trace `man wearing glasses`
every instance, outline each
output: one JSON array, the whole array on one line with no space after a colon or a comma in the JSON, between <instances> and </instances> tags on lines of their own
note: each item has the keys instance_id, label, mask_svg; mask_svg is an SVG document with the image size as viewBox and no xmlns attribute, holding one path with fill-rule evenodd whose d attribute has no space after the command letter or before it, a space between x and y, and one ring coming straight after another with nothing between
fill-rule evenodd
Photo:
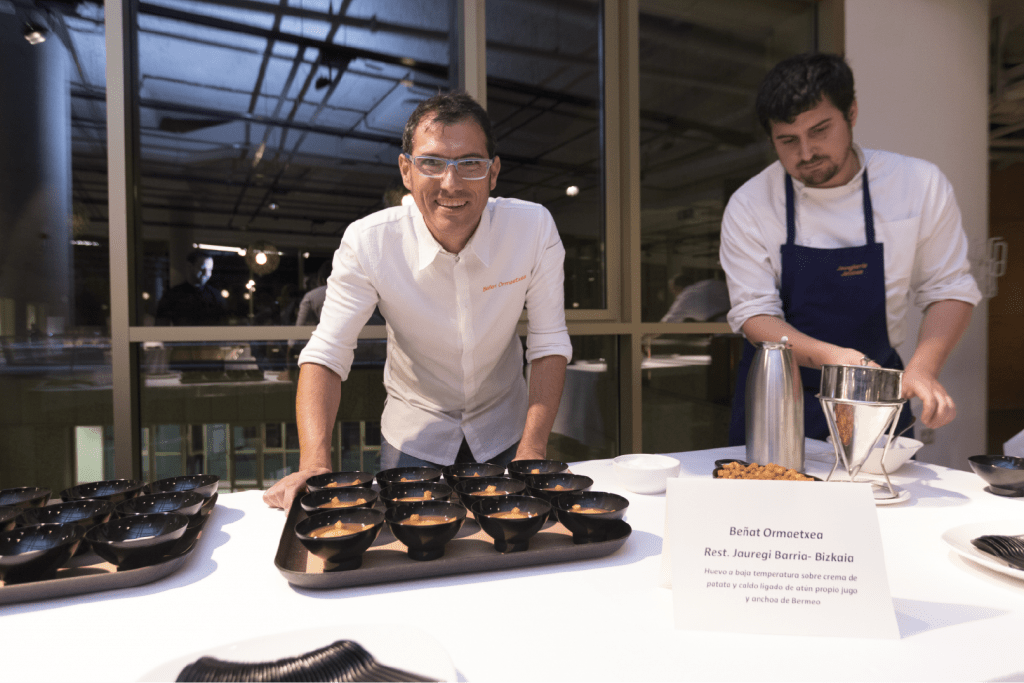
<instances>
[{"instance_id":1,"label":"man wearing glasses","mask_svg":"<svg viewBox=\"0 0 1024 683\"><path fill-rule=\"evenodd\" d=\"M444 93L420 103L405 126L399 169L415 205L388 208L349 225L334 258L322 319L300 358L297 416L301 452L299 472L288 475L263 495L268 505L288 509L308 477L331 471L331 437L342 390L361 329L377 305L388 324L388 355L383 378L388 395L382 419L381 468L491 461L504 466L513 459L543 459L572 351L564 317L563 274L564 249L549 212L535 203L491 197L500 168L490 122L484 109L465 93ZM529 388L523 376L523 349L515 329L524 307L528 315L526 360L531 364Z\"/></svg>"}]
</instances>

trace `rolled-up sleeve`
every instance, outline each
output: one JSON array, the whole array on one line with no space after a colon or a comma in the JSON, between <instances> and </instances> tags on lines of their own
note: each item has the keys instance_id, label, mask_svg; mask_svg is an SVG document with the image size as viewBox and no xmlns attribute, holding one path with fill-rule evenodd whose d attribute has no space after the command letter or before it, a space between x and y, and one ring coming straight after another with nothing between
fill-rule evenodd
<instances>
[{"instance_id":1,"label":"rolled-up sleeve","mask_svg":"<svg viewBox=\"0 0 1024 683\"><path fill-rule=\"evenodd\" d=\"M565 251L550 213L544 210L541 219L545 224L538 241L534 270L526 296L526 306L528 318L526 361L531 362L535 359L553 355L563 355L569 363L572 358L572 348L565 321L564 300L564 265Z\"/></svg>"},{"instance_id":2,"label":"rolled-up sleeve","mask_svg":"<svg viewBox=\"0 0 1024 683\"><path fill-rule=\"evenodd\" d=\"M962 225L962 217L956 201L953 189L947 178L936 167L927 188L917 245L917 252L911 279L911 289L914 293L914 303L922 309L933 303L943 300L957 300L976 305L981 301L982 296L975 280L971 274L968 253L968 243Z\"/></svg>"},{"instance_id":3,"label":"rolled-up sleeve","mask_svg":"<svg viewBox=\"0 0 1024 683\"><path fill-rule=\"evenodd\" d=\"M320 322L299 357L299 364L314 363L328 367L346 381L350 370L360 331L368 320L379 300L379 295L359 259L358 241L360 232L354 223L346 232L338 249L335 253Z\"/></svg>"},{"instance_id":4,"label":"rolled-up sleeve","mask_svg":"<svg viewBox=\"0 0 1024 683\"><path fill-rule=\"evenodd\" d=\"M759 315L784 317L780 293L781 278L778 255L774 259L772 254L778 251L778 244L772 246L772 253L764 240L764 232L757 227L757 223L749 208L734 196L727 206L723 217L720 248L720 261L726 275L730 299L730 309L727 319L734 332L740 333L745 322L752 317Z\"/></svg>"}]
</instances>

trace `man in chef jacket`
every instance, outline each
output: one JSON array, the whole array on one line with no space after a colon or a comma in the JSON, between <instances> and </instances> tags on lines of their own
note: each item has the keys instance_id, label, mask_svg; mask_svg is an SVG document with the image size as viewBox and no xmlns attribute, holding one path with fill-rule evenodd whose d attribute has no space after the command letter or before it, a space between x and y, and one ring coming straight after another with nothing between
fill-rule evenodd
<instances>
[{"instance_id":1,"label":"man in chef jacket","mask_svg":"<svg viewBox=\"0 0 1024 683\"><path fill-rule=\"evenodd\" d=\"M335 254L320 322L301 355L296 408L300 447L300 471L287 475L263 495L268 505L288 509L310 476L331 471L331 437L344 380L348 376L360 331L378 305L388 325L387 358L384 374L387 399L382 417L381 468L483 462L506 465L513 459L544 459L572 350L564 315L564 249L550 213L540 205L520 200L490 197L500 169L492 127L483 108L465 93L441 93L419 104L407 123L398 167L413 201L378 212L349 225ZM524 307L528 315L525 355L517 329ZM531 365L529 384L524 377L523 358Z\"/></svg>"},{"instance_id":2,"label":"man in chef jacket","mask_svg":"<svg viewBox=\"0 0 1024 683\"><path fill-rule=\"evenodd\" d=\"M860 148L852 139L858 113L852 72L840 55L804 54L780 62L766 75L757 95L756 110L779 159L733 193L723 216L720 255L730 294L729 324L748 339L739 371L730 430L730 444L745 443L745 386L755 342L789 340L804 383L805 432L809 438L826 439L828 427L817 397L822 364L867 365L903 369L903 396L922 400L921 423L935 429L956 417L955 402L938 379L944 363L966 329L981 295L970 272L967 241L952 187L940 170L929 162L888 152ZM895 350L907 337L906 313L912 303L924 310L917 348L905 366ZM907 403L902 413L900 429L913 419Z\"/></svg>"}]
</instances>

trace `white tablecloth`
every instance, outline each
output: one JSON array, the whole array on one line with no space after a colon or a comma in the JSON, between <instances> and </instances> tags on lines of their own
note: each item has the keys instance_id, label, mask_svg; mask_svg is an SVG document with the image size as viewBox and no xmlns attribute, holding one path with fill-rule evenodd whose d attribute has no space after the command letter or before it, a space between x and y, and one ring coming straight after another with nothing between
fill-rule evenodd
<instances>
[{"instance_id":1,"label":"white tablecloth","mask_svg":"<svg viewBox=\"0 0 1024 683\"><path fill-rule=\"evenodd\" d=\"M971 473L914 462L902 468L893 482L913 492L910 502L877 508L891 591L901 635L899 640L782 637L679 631L673 626L671 589L659 587L665 497L633 494L617 486L610 460L574 464L573 471L594 477L595 489L618 492L631 499L627 519L635 531L622 549L609 557L584 562L348 589L320 591L292 588L273 565L285 515L262 504L260 491L221 495L204 534L188 562L177 573L145 586L63 599L0 607L0 681L50 680L133 681L163 662L238 641L314 627L328 631L356 623L384 624L405 623L428 629L447 652L463 681L840 680L1024 680L1024 582L961 559L940 539L943 531L966 523L1017 518L1024 529L1024 498L1001 498L982 491L985 483ZM717 457L742 457L742 447L679 454L683 476L708 477ZM822 476L829 469L825 463L809 462L809 471ZM520 616L510 621L495 615L512 612Z\"/></svg>"}]
</instances>

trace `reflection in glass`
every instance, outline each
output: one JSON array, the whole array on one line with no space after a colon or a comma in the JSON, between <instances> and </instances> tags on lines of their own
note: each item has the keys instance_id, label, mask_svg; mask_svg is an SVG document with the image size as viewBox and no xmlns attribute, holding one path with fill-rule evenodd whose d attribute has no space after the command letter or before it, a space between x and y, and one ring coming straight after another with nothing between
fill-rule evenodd
<instances>
[{"instance_id":1,"label":"reflection in glass","mask_svg":"<svg viewBox=\"0 0 1024 683\"><path fill-rule=\"evenodd\" d=\"M489 0L487 6L487 106L494 128L502 167L494 195L518 198L542 204L551 212L566 250L565 273L566 308L600 309L606 306L605 228L603 175L600 2L556 0L541 3L522 0Z\"/></svg>"},{"instance_id":2,"label":"reflection in glass","mask_svg":"<svg viewBox=\"0 0 1024 683\"><path fill-rule=\"evenodd\" d=\"M727 446L732 396L736 379L735 370L741 350L742 337L730 334L709 335L664 335L655 340L651 354L642 361L643 452L664 453L706 449Z\"/></svg>"},{"instance_id":3,"label":"reflection in glass","mask_svg":"<svg viewBox=\"0 0 1024 683\"><path fill-rule=\"evenodd\" d=\"M149 480L185 474L218 474L222 490L263 489L299 468L299 445L294 413L298 355L305 343L301 341L229 343L213 342L175 343L146 342L140 352L140 411L143 428L143 477ZM349 379L342 385L342 396L332 442L333 467L337 469L379 469L380 420L385 394L383 384L384 340L360 340Z\"/></svg>"},{"instance_id":4,"label":"reflection in glass","mask_svg":"<svg viewBox=\"0 0 1024 683\"><path fill-rule=\"evenodd\" d=\"M617 345L617 338L608 336L572 336L573 360L566 370L566 377L559 408L548 444L548 457L566 462L614 457L618 455L618 411L619 407Z\"/></svg>"},{"instance_id":5,"label":"reflection in glass","mask_svg":"<svg viewBox=\"0 0 1024 683\"><path fill-rule=\"evenodd\" d=\"M166 2L143 4L139 17L139 102L144 250L138 285L141 325L294 325L302 295L313 287L317 270L332 255L347 224L385 207L384 195L399 179L397 162L403 125L419 101L449 86L450 4L395 0L384 3L362 0L340 3L267 3L264 11L222 3ZM188 283L196 266L188 257L197 247L212 259L212 272L203 287ZM174 315L174 307L159 302L195 298L187 287L202 289L198 316Z\"/></svg>"},{"instance_id":6,"label":"reflection in glass","mask_svg":"<svg viewBox=\"0 0 1024 683\"><path fill-rule=\"evenodd\" d=\"M0 115L3 139L0 166L0 391L0 479L5 487L40 486L57 493L73 484L101 479L112 473L111 429L112 416L107 235L104 37L102 4L58 3L43 10L35 3L0 4ZM45 30L45 41L31 44L21 37L26 23Z\"/></svg>"},{"instance_id":7,"label":"reflection in glass","mask_svg":"<svg viewBox=\"0 0 1024 683\"><path fill-rule=\"evenodd\" d=\"M723 0L712 5L704 3L669 3L641 0L639 17L641 233L642 255L642 320L646 322L720 321L725 276L718 262L720 225L724 206L733 191L775 159L754 112L755 91L766 72L777 60L812 49L814 34L814 4L797 0L766 3L756 0ZM672 312L673 305L688 287L689 291Z\"/></svg>"}]
</instances>

